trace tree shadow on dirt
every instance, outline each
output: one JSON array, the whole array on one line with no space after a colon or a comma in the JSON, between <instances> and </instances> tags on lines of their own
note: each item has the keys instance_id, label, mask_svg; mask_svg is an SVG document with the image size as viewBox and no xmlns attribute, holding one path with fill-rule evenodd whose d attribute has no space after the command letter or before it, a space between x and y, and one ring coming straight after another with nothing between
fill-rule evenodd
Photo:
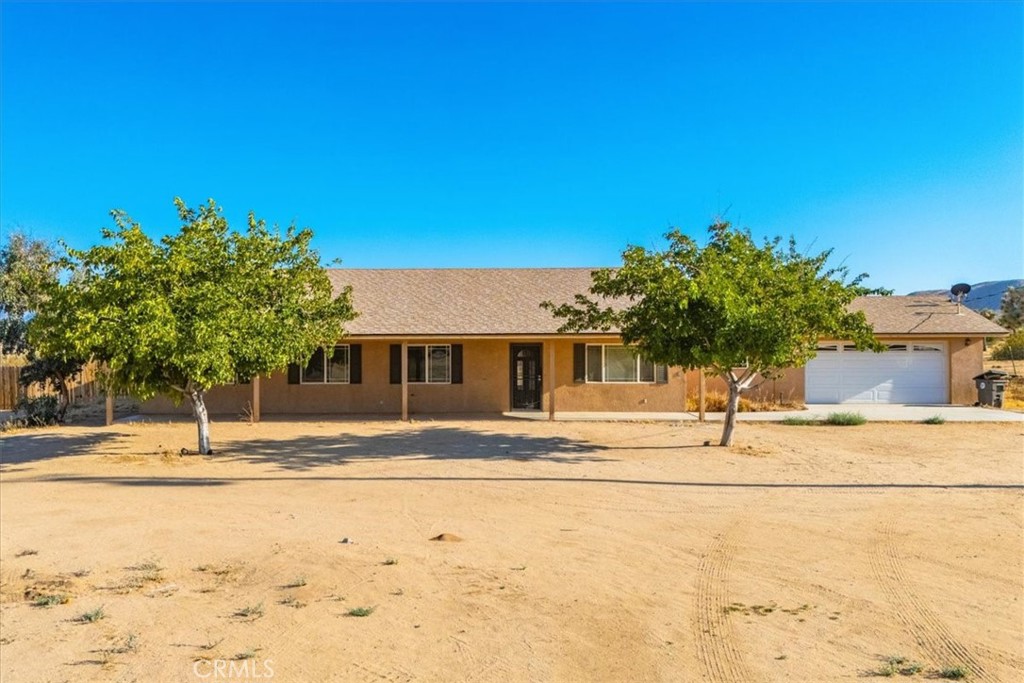
<instances>
[{"instance_id":1,"label":"tree shadow on dirt","mask_svg":"<svg viewBox=\"0 0 1024 683\"><path fill-rule=\"evenodd\" d=\"M7 473L18 471L26 468L20 467L29 463L58 458L83 455L122 455L128 450L115 447L115 443L123 436L109 431L71 432L63 432L58 429L54 430L40 431L29 429L4 436L0 442L0 472Z\"/></svg>"},{"instance_id":2,"label":"tree shadow on dirt","mask_svg":"<svg viewBox=\"0 0 1024 683\"><path fill-rule=\"evenodd\" d=\"M290 470L305 470L360 461L389 460L488 460L540 461L567 464L612 460L598 455L606 446L559 436L537 436L493 432L457 427L437 426L422 428L398 429L362 434L335 433L286 439L257 439L228 442L215 452L215 457L259 464L269 464Z\"/></svg>"},{"instance_id":3,"label":"tree shadow on dirt","mask_svg":"<svg viewBox=\"0 0 1024 683\"><path fill-rule=\"evenodd\" d=\"M736 482L657 480L598 477L546 476L455 476L407 475L385 476L288 474L282 475L215 477L94 476L90 475L49 475L20 479L15 482L56 482L89 483L123 486L154 487L216 487L253 482L286 481L302 482L329 481L353 483L366 482L402 482L411 483L452 482L588 484L718 490L758 490L783 489L797 491L825 490L848 491L910 490L929 491L960 490L978 492L1024 491L1024 485L1009 483L894 483L762 482Z\"/></svg>"}]
</instances>

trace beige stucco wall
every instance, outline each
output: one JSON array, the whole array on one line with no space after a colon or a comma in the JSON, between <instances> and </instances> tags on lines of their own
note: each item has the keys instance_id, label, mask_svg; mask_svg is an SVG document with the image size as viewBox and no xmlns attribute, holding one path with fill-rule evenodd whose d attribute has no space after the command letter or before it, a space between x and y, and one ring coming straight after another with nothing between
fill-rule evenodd
<instances>
[{"instance_id":1,"label":"beige stucco wall","mask_svg":"<svg viewBox=\"0 0 1024 683\"><path fill-rule=\"evenodd\" d=\"M957 337L948 339L950 376L950 402L954 404L974 404L978 399L977 389L973 377L983 372L983 359L984 343L982 338L973 338Z\"/></svg>"},{"instance_id":2,"label":"beige stucco wall","mask_svg":"<svg viewBox=\"0 0 1024 683\"><path fill-rule=\"evenodd\" d=\"M552 342L556 355L555 382L555 409L559 412L677 412L685 410L686 383L685 374L680 368L669 368L669 382L664 384L644 383L575 383L573 377L573 344L579 340L569 339L560 339ZM586 339L587 343L621 343L615 336L599 339ZM548 350L545 348L545 366L548 365ZM547 395L544 408L547 409Z\"/></svg>"},{"instance_id":3,"label":"beige stucco wall","mask_svg":"<svg viewBox=\"0 0 1024 683\"><path fill-rule=\"evenodd\" d=\"M573 382L573 344L579 339L517 339L514 343L542 343L543 410L549 410L551 346L555 351L555 410L560 412L595 411L622 412L673 412L686 410L686 396L697 396L699 373L671 367L668 384L594 384ZM354 340L362 344L363 382L359 384L289 385L284 371L261 380L261 414L399 414L401 410L401 385L389 384L389 346L392 341ZM463 384L409 384L409 406L411 414L473 413L498 413L510 410L510 339L432 339L429 343L463 343ZM944 338L949 350L950 402L971 405L977 398L973 377L982 371L983 340L979 338ZM803 401L805 393L805 375L803 367L786 371L781 378L770 380L744 395L762 400ZM245 417L252 399L252 385L234 385L211 390L206 401L212 415ZM152 414L189 413L188 404L176 407L164 397L144 402L142 412ZM707 378L707 392L727 394L726 384L719 378ZM618 343L615 337L586 339L590 343Z\"/></svg>"},{"instance_id":4,"label":"beige stucco wall","mask_svg":"<svg viewBox=\"0 0 1024 683\"><path fill-rule=\"evenodd\" d=\"M538 343L542 345L543 410L549 410L550 381L555 381L555 407L557 411L679 411L685 408L685 376L680 369L670 369L668 384L575 384L573 379L573 339L535 339L431 339L429 343L463 343L463 384L409 384L409 409L411 414L456 413L498 413L510 410L510 347L512 343ZM351 340L362 344L362 384L288 384L285 371L261 379L261 414L397 414L401 412L401 384L389 384L390 341ZM210 414L244 416L252 399L252 385L213 388L208 394L207 405ZM176 407L163 397L143 403L142 412L150 414L189 413L188 405ZM555 374L550 373L550 345L555 349ZM590 343L618 343L615 337L600 340L588 339Z\"/></svg>"},{"instance_id":5,"label":"beige stucco wall","mask_svg":"<svg viewBox=\"0 0 1024 683\"><path fill-rule=\"evenodd\" d=\"M240 418L247 416L252 396L252 385L231 385L217 387L208 392L206 399L207 408L210 414L223 416L234 415ZM168 398L163 396L159 396L141 403L140 412L144 414L191 414L191 409L187 401L183 401L178 407Z\"/></svg>"}]
</instances>

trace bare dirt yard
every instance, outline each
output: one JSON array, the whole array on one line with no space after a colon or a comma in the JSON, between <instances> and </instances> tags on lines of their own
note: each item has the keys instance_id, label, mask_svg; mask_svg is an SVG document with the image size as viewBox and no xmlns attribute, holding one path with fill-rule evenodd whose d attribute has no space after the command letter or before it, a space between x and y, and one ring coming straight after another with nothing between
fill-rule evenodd
<instances>
[{"instance_id":1,"label":"bare dirt yard","mask_svg":"<svg viewBox=\"0 0 1024 683\"><path fill-rule=\"evenodd\" d=\"M30 430L3 436L0 464L0 671L3 682L66 681L643 681L855 681L902 671L917 678L964 675L972 681L1019 681L1024 664L1024 426L1018 424L875 424L841 427L740 423L733 449L701 446L719 435L721 425L452 421L214 423L215 456L178 456L195 442L195 426L185 422Z\"/></svg>"}]
</instances>

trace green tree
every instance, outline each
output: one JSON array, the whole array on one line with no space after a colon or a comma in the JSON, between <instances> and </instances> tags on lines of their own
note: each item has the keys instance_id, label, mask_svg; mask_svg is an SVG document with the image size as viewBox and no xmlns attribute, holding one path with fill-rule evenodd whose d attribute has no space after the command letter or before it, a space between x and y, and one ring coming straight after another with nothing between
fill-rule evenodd
<instances>
[{"instance_id":1,"label":"green tree","mask_svg":"<svg viewBox=\"0 0 1024 683\"><path fill-rule=\"evenodd\" d=\"M869 291L860 285L864 274L846 283L846 268L826 268L830 251L811 256L799 253L793 240L783 249L778 238L758 246L747 231L733 229L722 220L710 226L708 243L703 247L676 229L668 234L669 245L663 252L630 246L624 253L621 268L594 271L589 295L577 294L574 304L542 304L564 321L561 331L619 331L625 343L634 346L642 357L655 363L700 369L725 380L730 390L721 446L730 446L741 393L778 374L785 368L802 366L814 356L820 338L851 340L860 349L882 350L863 314L846 308L854 298Z\"/></svg>"},{"instance_id":2,"label":"green tree","mask_svg":"<svg viewBox=\"0 0 1024 683\"><path fill-rule=\"evenodd\" d=\"M1019 360L1024 360L1024 330L1017 330L1009 335L1000 342L993 351L991 356L993 360L1008 360L1012 361ZM1016 369L1014 365L1014 375Z\"/></svg>"},{"instance_id":3,"label":"green tree","mask_svg":"<svg viewBox=\"0 0 1024 683\"><path fill-rule=\"evenodd\" d=\"M70 403L71 383L75 376L82 371L84 363L79 359L71 357L58 358L37 356L34 351L30 351L28 364L22 368L19 377L19 384L24 387L28 387L34 384L38 384L45 388L51 389L56 395L56 404L53 415L53 422L63 423Z\"/></svg>"},{"instance_id":4,"label":"green tree","mask_svg":"<svg viewBox=\"0 0 1024 683\"><path fill-rule=\"evenodd\" d=\"M142 399L163 393L177 402L187 399L197 422L199 452L211 453L205 394L212 387L269 373L307 359L317 347L335 342L344 333L343 324L355 317L348 288L336 297L316 251L310 247L312 232L308 229L270 229L250 212L246 233L232 232L214 200L193 210L177 197L175 203L182 226L179 232L155 242L123 211L111 212L116 228L102 231L106 243L84 250L68 249L66 264L73 274L66 283L52 286L49 299L30 323L30 339L42 354L55 358L91 358L107 365L109 390L125 390Z\"/></svg>"},{"instance_id":5,"label":"green tree","mask_svg":"<svg viewBox=\"0 0 1024 683\"><path fill-rule=\"evenodd\" d=\"M1014 331L1020 329L1024 324L1024 287L1010 287L1005 291L1001 301L1001 315L997 322L1004 327Z\"/></svg>"},{"instance_id":6,"label":"green tree","mask_svg":"<svg viewBox=\"0 0 1024 683\"><path fill-rule=\"evenodd\" d=\"M55 252L50 244L42 240L34 239L17 230L9 233L5 244L0 251L0 354L19 354L28 351L26 334L27 318L38 309L44 298L46 290L57 281L59 270Z\"/></svg>"}]
</instances>

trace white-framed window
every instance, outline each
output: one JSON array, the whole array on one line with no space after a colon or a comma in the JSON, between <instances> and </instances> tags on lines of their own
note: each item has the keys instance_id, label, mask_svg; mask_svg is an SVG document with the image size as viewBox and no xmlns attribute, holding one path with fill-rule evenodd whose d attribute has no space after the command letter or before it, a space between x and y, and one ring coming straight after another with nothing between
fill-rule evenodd
<instances>
[{"instance_id":1,"label":"white-framed window","mask_svg":"<svg viewBox=\"0 0 1024 683\"><path fill-rule=\"evenodd\" d=\"M350 383L350 345L337 345L337 346L318 349L300 373L300 384L310 384Z\"/></svg>"},{"instance_id":2,"label":"white-framed window","mask_svg":"<svg viewBox=\"0 0 1024 683\"><path fill-rule=\"evenodd\" d=\"M452 353L452 346L448 344L439 345L408 345L408 383L435 383L444 384L451 383Z\"/></svg>"},{"instance_id":3,"label":"white-framed window","mask_svg":"<svg viewBox=\"0 0 1024 683\"><path fill-rule=\"evenodd\" d=\"M622 345L587 344L586 349L586 382L591 383L664 383L668 380L667 366L654 364L639 357L633 349Z\"/></svg>"}]
</instances>

